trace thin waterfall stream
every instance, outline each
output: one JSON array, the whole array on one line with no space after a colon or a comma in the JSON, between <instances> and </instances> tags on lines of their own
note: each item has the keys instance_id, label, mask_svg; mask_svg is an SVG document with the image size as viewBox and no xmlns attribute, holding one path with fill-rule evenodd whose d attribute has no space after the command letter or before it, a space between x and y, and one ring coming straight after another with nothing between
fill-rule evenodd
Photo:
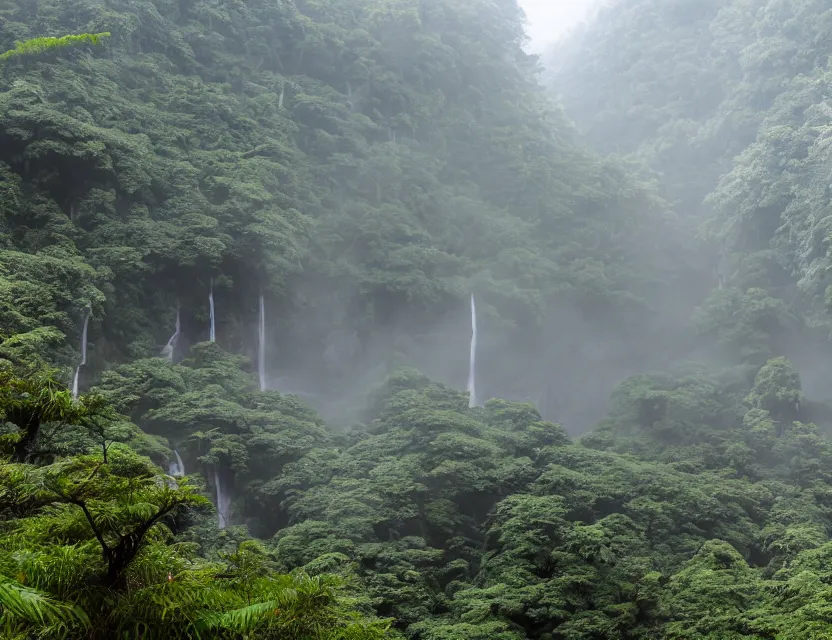
<instances>
[{"instance_id":1,"label":"thin waterfall stream","mask_svg":"<svg viewBox=\"0 0 832 640\"><path fill-rule=\"evenodd\" d=\"M265 306L263 294L261 292L259 299L259 319L258 342L258 370L260 391L266 391L266 385L265 352Z\"/></svg>"},{"instance_id":2,"label":"thin waterfall stream","mask_svg":"<svg viewBox=\"0 0 832 640\"><path fill-rule=\"evenodd\" d=\"M181 329L180 310L177 304L177 309L175 327L175 331L162 351L163 355L166 355L171 362L173 362L175 348L181 333Z\"/></svg>"},{"instance_id":3,"label":"thin waterfall stream","mask_svg":"<svg viewBox=\"0 0 832 640\"><path fill-rule=\"evenodd\" d=\"M169 467L169 475L176 477L181 477L185 475L185 467L181 457L178 451L174 450L176 460L172 462Z\"/></svg>"},{"instance_id":4,"label":"thin waterfall stream","mask_svg":"<svg viewBox=\"0 0 832 640\"><path fill-rule=\"evenodd\" d=\"M472 293L471 298L471 318L472 330L470 347L469 366L468 384L469 400L469 407L473 407L477 406L476 387L475 383L476 361L477 339L477 324L476 309L474 296Z\"/></svg>"},{"instance_id":5,"label":"thin waterfall stream","mask_svg":"<svg viewBox=\"0 0 832 640\"><path fill-rule=\"evenodd\" d=\"M209 305L210 325L210 329L209 338L210 342L216 342L215 317L215 309L213 291L213 280L212 278L209 294Z\"/></svg>"},{"instance_id":6,"label":"thin waterfall stream","mask_svg":"<svg viewBox=\"0 0 832 640\"><path fill-rule=\"evenodd\" d=\"M79 395L80 369L86 364L88 327L90 315L90 308L85 311L82 329L81 340L81 360L75 371L72 386L72 397L77 399Z\"/></svg>"},{"instance_id":7,"label":"thin waterfall stream","mask_svg":"<svg viewBox=\"0 0 832 640\"><path fill-rule=\"evenodd\" d=\"M214 468L214 479L216 495L216 506L218 514L218 528L224 529L229 525L230 505L230 497L227 493L223 491L222 487L220 474L218 468Z\"/></svg>"}]
</instances>

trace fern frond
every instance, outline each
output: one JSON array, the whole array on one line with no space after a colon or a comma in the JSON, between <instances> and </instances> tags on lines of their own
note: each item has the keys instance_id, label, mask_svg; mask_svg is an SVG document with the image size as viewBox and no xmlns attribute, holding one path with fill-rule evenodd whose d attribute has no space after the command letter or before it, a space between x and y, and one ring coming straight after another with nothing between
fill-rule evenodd
<instances>
[{"instance_id":1,"label":"fern frond","mask_svg":"<svg viewBox=\"0 0 832 640\"><path fill-rule=\"evenodd\" d=\"M0 577L0 618L12 617L39 626L57 625L62 626L89 626L89 620L86 614L79 608L56 600L34 589L29 588L7 579Z\"/></svg>"},{"instance_id":2,"label":"fern frond","mask_svg":"<svg viewBox=\"0 0 832 640\"><path fill-rule=\"evenodd\" d=\"M76 44L84 43L95 45L99 45L103 39L112 35L108 32L93 34L88 33L75 35L68 35L61 37L43 37L31 39L23 42L17 42L15 48L0 55L0 61L4 61L13 57L27 55L33 55L54 49L67 47Z\"/></svg>"},{"instance_id":3,"label":"fern frond","mask_svg":"<svg viewBox=\"0 0 832 640\"><path fill-rule=\"evenodd\" d=\"M267 619L283 609L291 608L298 598L296 593L287 591L280 594L275 599L257 603L233 610L221 613L217 612L209 612L199 619L198 628L206 630L226 630L238 633L247 633L256 629Z\"/></svg>"}]
</instances>

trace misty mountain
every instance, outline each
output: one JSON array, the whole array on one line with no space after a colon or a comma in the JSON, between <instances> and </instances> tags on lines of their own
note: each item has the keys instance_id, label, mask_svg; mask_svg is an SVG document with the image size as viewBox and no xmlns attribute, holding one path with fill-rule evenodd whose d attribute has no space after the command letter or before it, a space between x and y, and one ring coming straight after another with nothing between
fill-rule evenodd
<instances>
[{"instance_id":1,"label":"misty mountain","mask_svg":"<svg viewBox=\"0 0 832 640\"><path fill-rule=\"evenodd\" d=\"M831 10L817 0L618 0L604 3L542 57L528 55L523 13L515 0L0 0L0 212L0 638L53 639L542 640L792 640L828 637L832 399L828 391L830 315L827 146Z\"/></svg>"}]
</instances>

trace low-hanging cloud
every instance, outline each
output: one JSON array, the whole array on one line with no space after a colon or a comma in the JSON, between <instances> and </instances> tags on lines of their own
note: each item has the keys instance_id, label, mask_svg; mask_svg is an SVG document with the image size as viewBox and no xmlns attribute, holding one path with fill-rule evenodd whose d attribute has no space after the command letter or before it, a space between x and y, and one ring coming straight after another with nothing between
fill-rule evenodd
<instances>
[{"instance_id":1,"label":"low-hanging cloud","mask_svg":"<svg viewBox=\"0 0 832 640\"><path fill-rule=\"evenodd\" d=\"M594 7L598 5L598 0L520 0L520 4L527 16L528 23L527 30L531 40L528 48L531 52L540 53L549 45L586 17Z\"/></svg>"}]
</instances>

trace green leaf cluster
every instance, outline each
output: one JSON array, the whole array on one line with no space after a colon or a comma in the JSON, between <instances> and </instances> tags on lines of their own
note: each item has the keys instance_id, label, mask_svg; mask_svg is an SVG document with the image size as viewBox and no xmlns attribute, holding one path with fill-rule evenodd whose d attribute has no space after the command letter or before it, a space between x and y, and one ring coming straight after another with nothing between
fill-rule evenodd
<instances>
[{"instance_id":1,"label":"green leaf cluster","mask_svg":"<svg viewBox=\"0 0 832 640\"><path fill-rule=\"evenodd\" d=\"M5 52L0 55L0 61L4 61L17 56L24 56L37 54L82 43L95 45L99 45L103 40L111 35L108 31L103 33L91 34L88 33L76 35L68 35L60 37L45 37L35 38L22 42L17 42L14 49Z\"/></svg>"}]
</instances>

